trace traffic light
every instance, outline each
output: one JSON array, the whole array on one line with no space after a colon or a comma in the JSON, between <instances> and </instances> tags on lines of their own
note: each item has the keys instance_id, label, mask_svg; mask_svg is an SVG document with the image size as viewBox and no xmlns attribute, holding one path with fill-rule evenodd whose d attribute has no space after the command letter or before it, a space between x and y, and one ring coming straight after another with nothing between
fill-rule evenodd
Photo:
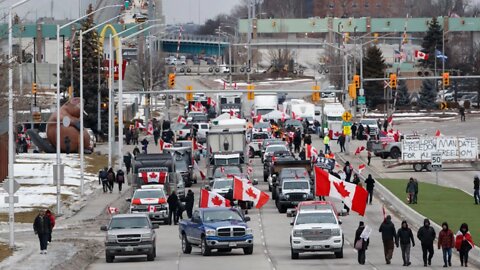
<instances>
[{"instance_id":1,"label":"traffic light","mask_svg":"<svg viewBox=\"0 0 480 270\"><path fill-rule=\"evenodd\" d=\"M169 73L168 82L168 84L169 88L173 89L175 86L175 79L176 75L173 73Z\"/></svg>"},{"instance_id":2,"label":"traffic light","mask_svg":"<svg viewBox=\"0 0 480 270\"><path fill-rule=\"evenodd\" d=\"M250 85L252 84L248 85L247 86L247 91L248 89L247 98L249 100L254 100L255 95L254 93L254 89L255 89L254 85Z\"/></svg>"},{"instance_id":3,"label":"traffic light","mask_svg":"<svg viewBox=\"0 0 480 270\"><path fill-rule=\"evenodd\" d=\"M347 32L345 33L344 34L344 43L348 43L349 39L349 33Z\"/></svg>"},{"instance_id":4,"label":"traffic light","mask_svg":"<svg viewBox=\"0 0 480 270\"><path fill-rule=\"evenodd\" d=\"M355 86L356 89L359 89L360 87L360 76L358 75L354 75L353 79Z\"/></svg>"},{"instance_id":5,"label":"traffic light","mask_svg":"<svg viewBox=\"0 0 480 270\"><path fill-rule=\"evenodd\" d=\"M320 87L319 85L316 85L312 86L313 93L312 94L312 101L315 102L316 102L320 101L321 96L320 93Z\"/></svg>"},{"instance_id":6,"label":"traffic light","mask_svg":"<svg viewBox=\"0 0 480 270\"><path fill-rule=\"evenodd\" d=\"M104 110L108 109L108 104L106 102L102 102L101 104L101 108Z\"/></svg>"},{"instance_id":7,"label":"traffic light","mask_svg":"<svg viewBox=\"0 0 480 270\"><path fill-rule=\"evenodd\" d=\"M37 92L37 84L36 83L32 83L32 93L34 96Z\"/></svg>"},{"instance_id":8,"label":"traffic light","mask_svg":"<svg viewBox=\"0 0 480 270\"><path fill-rule=\"evenodd\" d=\"M193 93L189 92L191 93L186 93L186 100L188 101L192 101L194 100L193 95ZM193 90L193 87L189 85L189 86L186 87L186 90L191 91Z\"/></svg>"},{"instance_id":9,"label":"traffic light","mask_svg":"<svg viewBox=\"0 0 480 270\"><path fill-rule=\"evenodd\" d=\"M348 89L349 95L352 99L356 99L357 95L356 87L354 83L350 84L349 83Z\"/></svg>"},{"instance_id":10,"label":"traffic light","mask_svg":"<svg viewBox=\"0 0 480 270\"><path fill-rule=\"evenodd\" d=\"M390 73L390 78L389 85L392 89L396 89L397 87L397 75L392 73L391 75Z\"/></svg>"},{"instance_id":11,"label":"traffic light","mask_svg":"<svg viewBox=\"0 0 480 270\"><path fill-rule=\"evenodd\" d=\"M374 42L375 44L378 43L378 39L379 35L378 33L375 33L373 34L374 38Z\"/></svg>"},{"instance_id":12,"label":"traffic light","mask_svg":"<svg viewBox=\"0 0 480 270\"><path fill-rule=\"evenodd\" d=\"M450 85L449 77L449 73L448 72L444 72L442 75L443 82L443 86L445 87Z\"/></svg>"}]
</instances>

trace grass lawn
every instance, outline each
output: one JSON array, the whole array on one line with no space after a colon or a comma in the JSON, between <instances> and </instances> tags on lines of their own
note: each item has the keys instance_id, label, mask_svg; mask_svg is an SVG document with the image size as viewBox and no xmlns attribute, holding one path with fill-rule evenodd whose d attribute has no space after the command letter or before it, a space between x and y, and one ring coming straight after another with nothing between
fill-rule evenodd
<instances>
[{"instance_id":1,"label":"grass lawn","mask_svg":"<svg viewBox=\"0 0 480 270\"><path fill-rule=\"evenodd\" d=\"M441 225L446 220L454 234L458 231L461 223L466 222L468 225L475 243L480 245L480 205L475 205L473 197L458 189L450 188L427 183L419 182L418 204L409 205L418 212ZM379 182L387 188L401 200L407 203L407 197L406 190L407 180L389 179L380 179Z\"/></svg>"},{"instance_id":2,"label":"grass lawn","mask_svg":"<svg viewBox=\"0 0 480 270\"><path fill-rule=\"evenodd\" d=\"M4 243L0 243L0 262L7 258L7 257L11 256L13 252L12 251L9 247L9 246Z\"/></svg>"}]
</instances>

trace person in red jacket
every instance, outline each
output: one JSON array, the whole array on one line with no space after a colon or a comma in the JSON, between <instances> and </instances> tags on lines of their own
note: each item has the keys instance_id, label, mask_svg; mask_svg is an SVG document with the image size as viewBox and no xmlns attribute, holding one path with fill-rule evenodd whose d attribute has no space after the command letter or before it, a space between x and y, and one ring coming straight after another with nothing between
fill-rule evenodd
<instances>
[{"instance_id":1,"label":"person in red jacket","mask_svg":"<svg viewBox=\"0 0 480 270\"><path fill-rule=\"evenodd\" d=\"M50 230L48 236L48 242L50 243L52 240L52 232L55 225L55 217L51 211L47 209L45 212L45 215L49 218L50 222Z\"/></svg>"},{"instance_id":2,"label":"person in red jacket","mask_svg":"<svg viewBox=\"0 0 480 270\"><path fill-rule=\"evenodd\" d=\"M460 226L460 230L457 232L455 242L455 248L459 251L460 255L461 265L462 266L468 267L468 254L470 250L474 247L474 243L471 235L469 231L468 226L465 222Z\"/></svg>"},{"instance_id":3,"label":"person in red jacket","mask_svg":"<svg viewBox=\"0 0 480 270\"><path fill-rule=\"evenodd\" d=\"M446 267L451 266L452 249L454 246L454 237L453 232L449 229L448 224L447 222L443 222L442 226L442 230L439 232L438 243L438 249L442 249L444 263L443 267Z\"/></svg>"}]
</instances>

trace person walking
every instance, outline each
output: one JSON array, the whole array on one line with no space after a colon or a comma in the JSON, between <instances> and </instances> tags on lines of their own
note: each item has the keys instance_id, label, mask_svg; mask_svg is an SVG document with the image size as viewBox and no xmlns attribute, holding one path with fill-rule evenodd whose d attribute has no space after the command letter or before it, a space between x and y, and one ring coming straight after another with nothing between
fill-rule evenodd
<instances>
[{"instance_id":1,"label":"person walking","mask_svg":"<svg viewBox=\"0 0 480 270\"><path fill-rule=\"evenodd\" d=\"M108 184L108 170L106 166L104 169L99 172L99 184L101 183L103 188L103 192L106 193L108 190L109 189Z\"/></svg>"},{"instance_id":2,"label":"person walking","mask_svg":"<svg viewBox=\"0 0 480 270\"><path fill-rule=\"evenodd\" d=\"M363 140L364 138L364 131L365 129L363 125L361 124L360 123L357 131L357 139L359 140Z\"/></svg>"},{"instance_id":3,"label":"person walking","mask_svg":"<svg viewBox=\"0 0 480 270\"><path fill-rule=\"evenodd\" d=\"M413 204L417 204L418 193L419 191L419 187L417 179L414 178L413 180L414 182L414 189L415 187L414 191Z\"/></svg>"},{"instance_id":4,"label":"person walking","mask_svg":"<svg viewBox=\"0 0 480 270\"><path fill-rule=\"evenodd\" d=\"M345 165L343 169L343 170L345 174L345 180L346 182L350 182L351 177L352 175L353 169L349 161L346 161Z\"/></svg>"},{"instance_id":5,"label":"person walking","mask_svg":"<svg viewBox=\"0 0 480 270\"><path fill-rule=\"evenodd\" d=\"M133 140L133 145L137 145L139 144L139 140L138 142L139 138L140 132L138 128L137 128L133 130L133 135L132 133L133 137L132 136Z\"/></svg>"},{"instance_id":6,"label":"person walking","mask_svg":"<svg viewBox=\"0 0 480 270\"><path fill-rule=\"evenodd\" d=\"M194 192L190 189L189 189L186 196L185 202L185 206L188 218L191 218L192 216L193 209L194 203Z\"/></svg>"},{"instance_id":7,"label":"person walking","mask_svg":"<svg viewBox=\"0 0 480 270\"><path fill-rule=\"evenodd\" d=\"M477 206L480 202L480 180L478 175L477 174L474 178L473 185L474 183L474 196L475 204L477 204Z\"/></svg>"},{"instance_id":8,"label":"person walking","mask_svg":"<svg viewBox=\"0 0 480 270\"><path fill-rule=\"evenodd\" d=\"M330 138L327 134L324 136L323 143L325 147L325 151L323 152L328 153L329 153L330 149L329 142L330 144Z\"/></svg>"},{"instance_id":9,"label":"person walking","mask_svg":"<svg viewBox=\"0 0 480 270\"><path fill-rule=\"evenodd\" d=\"M368 193L367 201L368 200L370 205L372 204L373 194L375 184L375 180L372 177L370 173L365 181L366 187L366 189Z\"/></svg>"},{"instance_id":10,"label":"person walking","mask_svg":"<svg viewBox=\"0 0 480 270\"><path fill-rule=\"evenodd\" d=\"M443 222L442 225L442 229L439 233L438 244L438 249L442 249L444 265L442 266L445 267L452 266L451 261L452 253L452 249L454 246L454 237L453 232L449 229L448 224L447 222Z\"/></svg>"},{"instance_id":11,"label":"person walking","mask_svg":"<svg viewBox=\"0 0 480 270\"><path fill-rule=\"evenodd\" d=\"M304 140L304 145L306 148L306 145L311 145L312 143L311 135L310 134L306 134L308 135L305 135Z\"/></svg>"},{"instance_id":12,"label":"person walking","mask_svg":"<svg viewBox=\"0 0 480 270\"><path fill-rule=\"evenodd\" d=\"M410 253L411 247L415 247L415 243L412 231L408 226L407 221L403 220L401 224L401 227L397 232L396 244L397 248L400 246L402 255L403 262L403 266L407 266L411 265L410 258Z\"/></svg>"},{"instance_id":13,"label":"person walking","mask_svg":"<svg viewBox=\"0 0 480 270\"><path fill-rule=\"evenodd\" d=\"M48 237L48 243L51 243L52 241L52 235L53 229L55 225L55 217L52 212L48 209L45 211L45 215L49 218L50 222L50 229Z\"/></svg>"},{"instance_id":14,"label":"person walking","mask_svg":"<svg viewBox=\"0 0 480 270\"><path fill-rule=\"evenodd\" d=\"M430 222L429 219L424 219L424 225L418 230L417 234L417 238L420 240L422 248L424 266L431 265L431 261L433 257L434 253L434 251L433 244L436 237L436 234L434 228L430 226Z\"/></svg>"},{"instance_id":15,"label":"person walking","mask_svg":"<svg viewBox=\"0 0 480 270\"><path fill-rule=\"evenodd\" d=\"M108 170L107 177L108 183L108 187L110 191L111 194L113 191L114 183L116 179L115 174L112 167Z\"/></svg>"},{"instance_id":16,"label":"person walking","mask_svg":"<svg viewBox=\"0 0 480 270\"><path fill-rule=\"evenodd\" d=\"M367 165L370 166L372 155L371 151L369 149L367 152Z\"/></svg>"},{"instance_id":17,"label":"person walking","mask_svg":"<svg viewBox=\"0 0 480 270\"><path fill-rule=\"evenodd\" d=\"M352 140L355 140L357 128L357 124L355 121L351 127L351 134L352 132L351 136Z\"/></svg>"},{"instance_id":18,"label":"person walking","mask_svg":"<svg viewBox=\"0 0 480 270\"><path fill-rule=\"evenodd\" d=\"M456 235L455 242L455 248L459 251L460 255L461 265L462 266L468 267L468 254L470 250L474 248L474 243L471 235L469 231L467 223L463 223L460 227L460 228Z\"/></svg>"},{"instance_id":19,"label":"person walking","mask_svg":"<svg viewBox=\"0 0 480 270\"><path fill-rule=\"evenodd\" d=\"M394 247L394 243L398 242L397 237L397 233L395 229L395 227L391 220L391 216L387 215L385 219L382 223L379 229L379 232L381 232L384 249L384 253L386 264L391 264L391 260L393 256Z\"/></svg>"},{"instance_id":20,"label":"person walking","mask_svg":"<svg viewBox=\"0 0 480 270\"><path fill-rule=\"evenodd\" d=\"M366 251L368 248L369 242L369 238L365 239L361 237L365 229L364 221L360 221L357 229L355 233L355 237L354 241L355 245L355 249L357 249L358 259L357 257L358 262L360 265L364 265L366 260Z\"/></svg>"},{"instance_id":21,"label":"person walking","mask_svg":"<svg viewBox=\"0 0 480 270\"><path fill-rule=\"evenodd\" d=\"M65 150L66 154L70 154L71 144L71 138L70 140L69 136L66 136L64 139Z\"/></svg>"},{"instance_id":22,"label":"person walking","mask_svg":"<svg viewBox=\"0 0 480 270\"><path fill-rule=\"evenodd\" d=\"M177 196L175 191L172 191L172 192L169 197L168 196L167 202L169 206L169 210L168 223L170 225L172 225L172 217L174 225L177 225L178 221L177 210L179 202L178 196Z\"/></svg>"},{"instance_id":23,"label":"person walking","mask_svg":"<svg viewBox=\"0 0 480 270\"><path fill-rule=\"evenodd\" d=\"M465 109L463 106L459 108L460 118L461 116L461 122L465 122Z\"/></svg>"},{"instance_id":24,"label":"person walking","mask_svg":"<svg viewBox=\"0 0 480 270\"><path fill-rule=\"evenodd\" d=\"M158 145L158 141L160 137L160 131L157 129L155 129L153 133L155 145L157 146Z\"/></svg>"},{"instance_id":25,"label":"person walking","mask_svg":"<svg viewBox=\"0 0 480 270\"><path fill-rule=\"evenodd\" d=\"M354 173L356 174L353 174L353 176L352 183L356 185L360 184L361 182L360 178L359 178L358 174Z\"/></svg>"},{"instance_id":26,"label":"person walking","mask_svg":"<svg viewBox=\"0 0 480 270\"><path fill-rule=\"evenodd\" d=\"M293 141L294 147L294 151L295 153L299 153L300 151L300 147L302 140L301 132L298 128L297 131L295 133Z\"/></svg>"},{"instance_id":27,"label":"person walking","mask_svg":"<svg viewBox=\"0 0 480 270\"><path fill-rule=\"evenodd\" d=\"M411 177L409 180L408 184L407 182L406 192L408 196L408 203L411 204L414 202L415 188L415 183L413 178Z\"/></svg>"},{"instance_id":28,"label":"person walking","mask_svg":"<svg viewBox=\"0 0 480 270\"><path fill-rule=\"evenodd\" d=\"M344 134L342 133L338 138L337 142L340 146L340 152L346 152L345 145L346 138Z\"/></svg>"},{"instance_id":29,"label":"person walking","mask_svg":"<svg viewBox=\"0 0 480 270\"><path fill-rule=\"evenodd\" d=\"M122 190L122 186L125 182L125 175L122 169L120 169L117 171L116 178L116 182L118 185L119 192L120 194Z\"/></svg>"},{"instance_id":30,"label":"person walking","mask_svg":"<svg viewBox=\"0 0 480 270\"><path fill-rule=\"evenodd\" d=\"M132 156L130 152L128 152L124 155L123 159L126 169L126 174L128 175L130 172L131 166Z\"/></svg>"},{"instance_id":31,"label":"person walking","mask_svg":"<svg viewBox=\"0 0 480 270\"><path fill-rule=\"evenodd\" d=\"M147 151L149 142L148 141L146 137L141 141L142 146L142 150L144 154L148 154Z\"/></svg>"},{"instance_id":32,"label":"person walking","mask_svg":"<svg viewBox=\"0 0 480 270\"><path fill-rule=\"evenodd\" d=\"M135 158L136 158L137 155L140 154L140 151L138 147L136 145L132 152Z\"/></svg>"},{"instance_id":33,"label":"person walking","mask_svg":"<svg viewBox=\"0 0 480 270\"><path fill-rule=\"evenodd\" d=\"M50 222L50 218L45 215L45 211L41 210L35 219L33 224L33 228L36 235L38 235L39 240L40 244L40 254L47 254L48 239L50 232L51 225Z\"/></svg>"}]
</instances>

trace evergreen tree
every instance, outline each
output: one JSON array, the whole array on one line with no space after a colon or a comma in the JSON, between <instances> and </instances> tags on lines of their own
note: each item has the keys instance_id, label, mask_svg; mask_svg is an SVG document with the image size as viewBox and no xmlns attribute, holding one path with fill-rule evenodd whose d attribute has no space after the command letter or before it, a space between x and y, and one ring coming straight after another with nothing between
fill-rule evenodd
<instances>
[{"instance_id":1,"label":"evergreen tree","mask_svg":"<svg viewBox=\"0 0 480 270\"><path fill-rule=\"evenodd\" d=\"M367 49L366 54L363 60L363 70L364 78L383 78L385 75L385 68L386 70L385 60L380 49L376 46L372 46ZM384 85L382 81L375 81L371 82L364 82L364 88L367 106L371 109L373 109L378 106L385 103L384 96Z\"/></svg>"},{"instance_id":2,"label":"evergreen tree","mask_svg":"<svg viewBox=\"0 0 480 270\"><path fill-rule=\"evenodd\" d=\"M401 107L408 106L411 104L410 94L408 92L408 88L405 80L399 80L396 92L397 90L396 96L397 94L396 105Z\"/></svg>"},{"instance_id":3,"label":"evergreen tree","mask_svg":"<svg viewBox=\"0 0 480 270\"><path fill-rule=\"evenodd\" d=\"M419 93L418 105L422 108L427 109L432 109L436 108L436 104L437 92L435 89L435 80L423 80L422 83L421 89Z\"/></svg>"},{"instance_id":4,"label":"evergreen tree","mask_svg":"<svg viewBox=\"0 0 480 270\"><path fill-rule=\"evenodd\" d=\"M423 39L422 45L422 51L428 54L428 60L420 60L424 67L427 67L434 70L435 65L435 61L437 61L437 68L441 66L441 61L437 59L436 54L436 50L443 52L443 45L442 41L443 37L443 30L436 17L433 17L429 24L429 27Z\"/></svg>"},{"instance_id":5,"label":"evergreen tree","mask_svg":"<svg viewBox=\"0 0 480 270\"><path fill-rule=\"evenodd\" d=\"M101 92L102 101L106 101L109 92L105 86L106 80L104 72L100 72L100 82L101 88L98 90L98 76L99 68L98 64L102 65L103 61L103 57L99 45L99 37L97 31L93 30L83 35L83 86L84 110L86 113L84 116L84 127L91 128L96 131L97 130L98 104L98 91ZM73 96L78 97L80 88L80 59L79 55L80 51L80 43L77 35L76 39L73 45L71 57L65 57L65 61L61 73L61 91L68 91L68 88L71 84L71 69L73 63ZM95 26L93 16L89 16L82 22L81 26L83 31ZM108 112L102 112L102 131L105 132L108 127ZM91 4L86 12L89 13L93 11ZM67 92L64 96L68 94Z\"/></svg>"}]
</instances>

